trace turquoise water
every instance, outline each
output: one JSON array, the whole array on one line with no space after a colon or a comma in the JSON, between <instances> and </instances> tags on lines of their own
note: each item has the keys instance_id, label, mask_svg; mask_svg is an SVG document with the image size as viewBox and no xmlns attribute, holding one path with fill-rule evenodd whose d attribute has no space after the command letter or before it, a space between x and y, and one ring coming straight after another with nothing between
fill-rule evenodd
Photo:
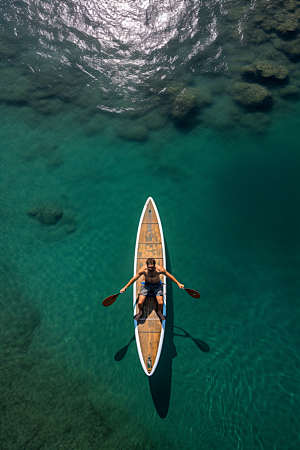
<instances>
[{"instance_id":1,"label":"turquoise water","mask_svg":"<svg viewBox=\"0 0 300 450\"><path fill-rule=\"evenodd\" d=\"M160 17L159 5L150 2L138 6L147 10L145 28L136 26L140 12L134 2L114 3L115 11L99 7L97 20L95 2L36 2L3 3L1 25L0 163L1 267L0 289L1 427L0 441L2 450L111 449L286 449L298 449L300 440L299 337L300 164L299 149L299 105L296 93L288 98L280 91L288 86L297 87L298 62L279 49L287 44L277 29L258 33L250 14L262 14L264 4L247 6L215 3L182 2L165 4ZM119 291L132 276L135 239L141 211L147 198L152 195L160 212L167 248L168 270L187 287L198 290L202 297L197 301L168 283L167 330L161 360L154 377L146 378L137 356L132 319L132 287L108 309L100 305L104 298ZM274 79L253 84L267 86L273 97L271 110L263 104L246 106L230 94L233 84L241 81L238 67L263 58L289 67L289 81L284 85ZM44 224L26 212L47 206L64 212L57 224ZM234 38L242 21L246 38ZM277 35L256 43L260 36L269 32ZM177 94L164 97L163 87ZM114 39L108 34L127 29ZM201 107L195 91L201 87ZM192 89L182 102L184 89Z\"/></svg>"}]
</instances>

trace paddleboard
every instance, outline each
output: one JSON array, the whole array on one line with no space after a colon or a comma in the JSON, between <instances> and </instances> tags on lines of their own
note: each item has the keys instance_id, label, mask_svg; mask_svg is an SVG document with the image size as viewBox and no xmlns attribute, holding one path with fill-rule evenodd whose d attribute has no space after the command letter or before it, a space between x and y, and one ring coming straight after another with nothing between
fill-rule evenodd
<instances>
[{"instance_id":1,"label":"paddleboard","mask_svg":"<svg viewBox=\"0 0 300 450\"><path fill-rule=\"evenodd\" d=\"M143 309L143 313L138 322L134 319L135 332L135 336L139 358L143 369L146 375L150 377L154 373L159 361L163 344L166 324L166 320L161 321L157 314L158 308L156 297L150 294L146 298ZM134 275L146 262L147 258L151 257L155 259L157 264L166 268L166 264L165 247L162 226L157 208L153 199L149 197L144 206L139 223L136 241L134 260ZM142 277L133 284L133 311L134 315L139 312L138 303L138 297L144 277ZM163 283L163 295L164 293L163 313L166 317L166 277L161 274L161 280Z\"/></svg>"}]
</instances>

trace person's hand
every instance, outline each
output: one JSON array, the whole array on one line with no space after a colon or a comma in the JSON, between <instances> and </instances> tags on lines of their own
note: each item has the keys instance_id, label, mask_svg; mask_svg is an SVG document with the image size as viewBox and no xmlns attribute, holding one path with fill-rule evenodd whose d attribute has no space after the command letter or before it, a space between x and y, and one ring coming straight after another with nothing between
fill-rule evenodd
<instances>
[{"instance_id":1,"label":"person's hand","mask_svg":"<svg viewBox=\"0 0 300 450\"><path fill-rule=\"evenodd\" d=\"M120 292L122 295L126 290L125 286L124 288L121 289Z\"/></svg>"},{"instance_id":2,"label":"person's hand","mask_svg":"<svg viewBox=\"0 0 300 450\"><path fill-rule=\"evenodd\" d=\"M180 283L178 283L178 287L181 289L184 289L184 285Z\"/></svg>"}]
</instances>

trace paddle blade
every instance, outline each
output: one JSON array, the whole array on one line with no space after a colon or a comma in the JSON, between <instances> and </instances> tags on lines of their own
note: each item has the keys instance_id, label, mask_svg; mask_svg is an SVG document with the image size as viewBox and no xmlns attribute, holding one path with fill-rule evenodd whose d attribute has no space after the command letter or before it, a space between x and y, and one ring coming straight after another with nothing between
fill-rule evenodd
<instances>
[{"instance_id":1,"label":"paddle blade","mask_svg":"<svg viewBox=\"0 0 300 450\"><path fill-rule=\"evenodd\" d=\"M196 298L200 298L200 294L196 291L191 289L185 288L186 291L191 297Z\"/></svg>"},{"instance_id":2,"label":"paddle blade","mask_svg":"<svg viewBox=\"0 0 300 450\"><path fill-rule=\"evenodd\" d=\"M113 304L117 298L119 294L120 293L116 294L110 296L103 300L102 305L103 303L103 306L107 307Z\"/></svg>"}]
</instances>

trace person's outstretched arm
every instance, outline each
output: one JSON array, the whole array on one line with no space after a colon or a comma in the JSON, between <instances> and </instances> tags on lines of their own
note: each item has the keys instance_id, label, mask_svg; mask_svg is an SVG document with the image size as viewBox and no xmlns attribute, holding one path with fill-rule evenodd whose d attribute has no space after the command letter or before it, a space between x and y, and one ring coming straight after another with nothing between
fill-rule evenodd
<instances>
[{"instance_id":1,"label":"person's outstretched arm","mask_svg":"<svg viewBox=\"0 0 300 450\"><path fill-rule=\"evenodd\" d=\"M178 280L171 274L165 270L164 274L175 283L177 284L180 289L184 289L184 285L178 282Z\"/></svg>"},{"instance_id":2,"label":"person's outstretched arm","mask_svg":"<svg viewBox=\"0 0 300 450\"><path fill-rule=\"evenodd\" d=\"M137 273L120 291L120 293L124 293L129 286L131 285L141 277L142 273L143 272L138 271Z\"/></svg>"}]
</instances>

